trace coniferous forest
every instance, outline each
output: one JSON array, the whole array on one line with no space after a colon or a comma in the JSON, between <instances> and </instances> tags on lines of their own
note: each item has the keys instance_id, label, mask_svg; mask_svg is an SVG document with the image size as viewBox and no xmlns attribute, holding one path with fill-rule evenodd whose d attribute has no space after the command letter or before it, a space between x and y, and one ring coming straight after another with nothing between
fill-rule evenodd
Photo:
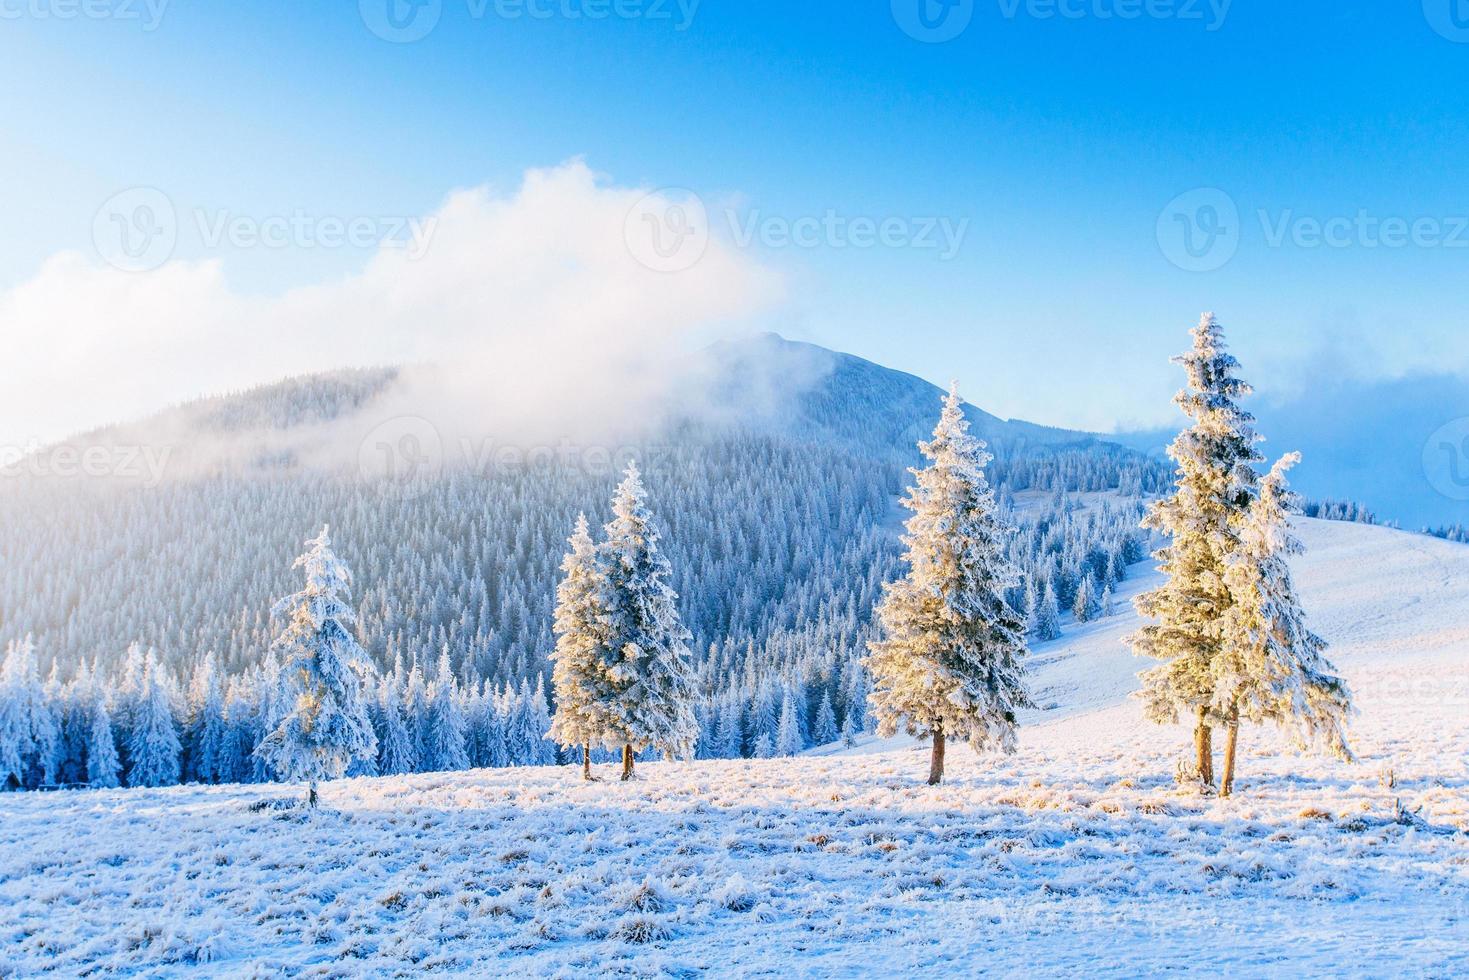
<instances>
[{"instance_id":1,"label":"coniferous forest","mask_svg":"<svg viewBox=\"0 0 1469 980\"><path fill-rule=\"evenodd\" d=\"M137 486L119 481L23 477L0 486L7 520L0 534L0 628L11 649L10 688L34 707L41 736L16 781L26 786L88 784L89 744L105 701L123 782L268 780L271 771L251 753L289 708L273 643L281 627L271 607L298 587L290 564L306 537L330 523L335 551L353 571L357 636L379 671L369 702L379 753L356 772L402 772L545 763L572 758L544 738L552 710L553 607L565 541L579 512L602 524L624 460L638 454L689 640L700 757L770 757L871 730L863 656L873 635L872 606L900 570L900 494L941 397L938 388L854 358L838 356L825 379L789 402L789 417L720 424L674 420L658 433L612 451L491 466L453 466L404 488L265 455L263 464ZM1167 486L1167 464L1080 434L1004 422L970 408L977 430L992 440L996 458L988 467L1006 532L1005 555L1022 573L1007 596L1039 641L1058 637L1065 621L1101 616L1113 589L1149 551L1149 534L1138 527L1144 496ZM362 410L392 375L358 371L291 382L176 409L200 435L283 430ZM170 764L133 770L139 719L166 705L171 724L150 721ZM434 740L448 712L464 736ZM401 723L407 741L387 737Z\"/></svg>"}]
</instances>

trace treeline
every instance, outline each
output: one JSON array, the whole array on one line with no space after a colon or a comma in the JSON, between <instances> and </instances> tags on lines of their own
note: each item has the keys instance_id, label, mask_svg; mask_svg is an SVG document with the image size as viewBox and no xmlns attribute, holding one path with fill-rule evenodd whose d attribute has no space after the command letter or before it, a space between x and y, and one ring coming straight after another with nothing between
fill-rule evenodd
<instances>
[{"instance_id":1,"label":"treeline","mask_svg":"<svg viewBox=\"0 0 1469 980\"><path fill-rule=\"evenodd\" d=\"M55 657L44 675L36 664L45 653L30 637L10 642L0 680L0 764L13 786L77 785L159 785L175 782L260 782L274 778L253 751L288 709L277 655L269 645L255 662L230 672L217 654L171 659L134 641L119 658L89 660L66 672ZM887 529L869 528L849 545L853 554L883 554L844 602L816 602L796 625L773 632L761 642L731 636L694 651L698 758L773 757L844 739L872 728L866 704L870 683L861 662L873 634L870 609L898 566L896 537ZM475 657L456 662L447 643L434 656L396 655L369 692L368 706L379 744L378 758L354 766L353 774L386 774L488 766L540 765L566 760L544 737L551 708L547 669L506 680L479 674ZM1065 621L1102 615L1112 590L1146 553L1147 537L1136 527L1143 503L1106 498L1090 505L1064 493L1032 497L1020 507L1008 495L1000 507L1007 525L1006 555L1024 576L1007 594L1039 642L1058 636ZM836 562L831 562L813 578L836 577ZM116 766L109 765L103 743L115 746ZM1075 600L1089 596L1095 601L1085 610ZM683 595L679 609L699 609ZM462 728L462 746L449 734Z\"/></svg>"}]
</instances>

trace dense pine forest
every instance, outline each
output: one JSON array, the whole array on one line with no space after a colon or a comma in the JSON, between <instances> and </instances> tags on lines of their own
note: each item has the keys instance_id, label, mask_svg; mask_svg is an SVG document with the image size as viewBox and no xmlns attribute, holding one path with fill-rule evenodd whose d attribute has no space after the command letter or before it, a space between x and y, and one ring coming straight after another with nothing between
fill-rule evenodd
<instances>
[{"instance_id":1,"label":"dense pine forest","mask_svg":"<svg viewBox=\"0 0 1469 980\"><path fill-rule=\"evenodd\" d=\"M271 452L271 438L362 411L392 382L393 372L353 372L303 379L178 408L154 428L264 446L243 464L167 478L155 485L23 475L0 486L0 637L17 644L30 635L35 653L22 658L71 747L50 778L82 783L94 690L108 690L127 782L131 728L156 685L179 737L178 778L211 780L265 778L249 751L281 710L270 691L273 602L297 587L290 564L306 537L329 523L335 548L354 573L358 637L384 677L373 708L380 735L401 714L412 751L377 760L383 772L552 761L556 748L545 740L555 588L567 539L579 512L600 525L624 458L637 455L662 535L696 673L701 756L785 754L865 728L868 681L861 667L881 586L899 573L898 499L943 394L932 385L854 358L820 352L832 359L821 381L795 393L774 412L669 421L656 432L605 451L490 465L450 465L408 486L371 481L352 471L307 465L300 450ZM1010 535L1005 548L1024 576L1009 598L1041 640L1057 636L1065 620L1104 614L1113 587L1149 549L1138 523L1143 500L1168 484L1167 464L1080 434L1003 421L969 407L970 420L996 453L989 470ZM749 365L724 350L729 372L720 396L738 405ZM464 731L464 752L432 744L447 711ZM204 749L199 741L217 726L227 750Z\"/></svg>"}]
</instances>

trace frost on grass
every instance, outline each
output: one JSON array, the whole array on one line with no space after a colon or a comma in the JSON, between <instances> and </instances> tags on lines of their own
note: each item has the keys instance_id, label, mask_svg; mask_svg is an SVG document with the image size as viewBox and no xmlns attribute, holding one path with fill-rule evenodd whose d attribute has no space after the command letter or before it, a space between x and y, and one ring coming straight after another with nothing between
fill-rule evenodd
<instances>
[{"instance_id":1,"label":"frost on grass","mask_svg":"<svg viewBox=\"0 0 1469 980\"><path fill-rule=\"evenodd\" d=\"M951 784L933 789L889 773L920 771L921 747L868 755L767 761L649 764L637 784L583 783L571 767L349 780L331 785L318 814L249 806L293 791L269 787L38 794L5 797L0 893L1 972L24 975L173 969L187 966L296 971L331 960L368 972L487 969L504 974L551 974L573 962L614 972L659 961L666 970L822 972L931 967L982 954L998 966L1062 969L1114 951L1116 936L1131 937L1140 966L1185 965L1193 942L1215 943L1229 956L1240 933L1268 939L1279 953L1327 966L1332 945L1318 942L1349 929L1369 958L1430 927L1465 938L1464 904L1469 898L1469 821L1461 798L1426 758L1400 765L1395 786L1384 788L1374 770L1329 761L1302 768L1288 752L1266 753L1232 802L1201 799L1167 781L1123 774L1166 771L1172 746L1125 707L1042 728L1003 765L957 754ZM1400 955L1425 970L1450 968L1450 948L1407 944ZM1213 938L1203 925L1227 909L1233 931ZM1363 726L1363 747L1392 740ZM1411 822L1399 819L1400 807L1420 808Z\"/></svg>"},{"instance_id":2,"label":"frost on grass","mask_svg":"<svg viewBox=\"0 0 1469 980\"><path fill-rule=\"evenodd\" d=\"M1392 549L1404 536L1373 528L1335 530L1312 546L1321 563L1301 578L1360 703L1352 734L1362 764L1299 757L1284 739L1253 729L1236 798L1203 798L1172 779L1183 732L1145 724L1131 702L1029 716L1015 756L986 759L955 749L944 786L922 785L924 745L864 741L842 754L757 761L646 763L635 783L583 782L574 766L345 779L326 786L319 811L308 812L291 786L229 786L0 795L0 975L493 975L498 976L889 975L912 971L1074 973L1108 962L1127 972L1197 968L1201 959L1233 975L1359 973L1449 976L1469 971L1469 714L1463 707L1469 602L1427 590L1469 577L1434 543L1419 557ZM1068 699L1138 665L1117 638L1132 625L1121 621L1041 652L1053 662L1037 679ZM1443 613L1426 624L1392 616L1414 597ZM1404 570L1360 581L1359 568Z\"/></svg>"}]
</instances>

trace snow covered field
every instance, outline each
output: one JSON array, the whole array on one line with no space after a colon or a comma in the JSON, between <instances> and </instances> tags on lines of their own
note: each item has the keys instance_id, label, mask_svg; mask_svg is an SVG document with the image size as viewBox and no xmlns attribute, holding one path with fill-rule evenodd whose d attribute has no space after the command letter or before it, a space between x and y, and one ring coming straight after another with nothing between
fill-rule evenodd
<instances>
[{"instance_id":1,"label":"snow covered field","mask_svg":"<svg viewBox=\"0 0 1469 980\"><path fill-rule=\"evenodd\" d=\"M324 788L323 810L309 815L290 805L299 789L265 786L17 794L0 797L0 976L205 973L232 976L470 973L478 975L859 975L1083 972L1115 976L1165 968L1257 974L1452 976L1469 973L1469 547L1373 527L1302 521L1308 552L1296 568L1308 611L1358 698L1353 734L1360 765L1298 758L1268 732L1245 729L1237 797L1207 801L1175 788L1172 775L1187 734L1146 724L1127 696L1140 665L1119 642L1135 622L1124 601L1115 617L1076 628L1032 656L1038 712L1026 719L1017 756L979 759L952 748L946 786L925 787L926 749L896 740L782 761L643 764L637 783L582 783L575 768L521 769L339 781Z\"/></svg>"}]
</instances>

